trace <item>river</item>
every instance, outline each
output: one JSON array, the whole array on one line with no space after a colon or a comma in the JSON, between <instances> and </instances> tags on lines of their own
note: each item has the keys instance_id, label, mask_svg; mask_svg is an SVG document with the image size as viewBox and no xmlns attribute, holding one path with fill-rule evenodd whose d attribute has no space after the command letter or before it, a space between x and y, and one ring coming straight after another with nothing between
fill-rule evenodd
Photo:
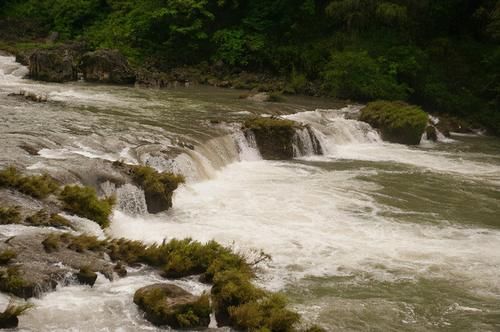
<instances>
[{"instance_id":1,"label":"river","mask_svg":"<svg viewBox=\"0 0 500 332\"><path fill-rule=\"evenodd\" d=\"M289 97L282 103L262 103L239 99L239 91L201 87L158 90L118 86L93 85L84 83L50 84L21 79L27 71L10 57L0 56L0 167L13 164L34 172L48 172L60 180L94 182L105 170L104 163L120 160L184 174L188 181L175 192L173 209L157 216L145 214L141 192L132 188L119 194L119 206L114 212L108 236L141 240L150 243L165 239L190 237L202 241L213 239L249 255L261 249L272 256L272 261L261 267L257 282L266 288L284 292L306 322L317 323L329 331L499 331L500 325L500 139L485 136L459 135L434 143L423 140L419 146L411 147L383 142L369 125L351 119L359 112L360 105L345 106L328 99ZM20 319L20 331L156 331L154 327L142 318L132 301L134 290L160 279L146 270L138 269L125 278L111 282L100 276L94 288L71 285L32 300L36 306ZM240 129L240 122L251 115L278 115L311 125L324 153L315 156L306 143L293 161L264 161L252 142L248 142ZM48 102L38 103L7 95L22 90L48 97ZM200 293L207 288L193 279L176 281L194 293ZM29 155L25 146L36 148L38 155Z\"/></svg>"}]
</instances>

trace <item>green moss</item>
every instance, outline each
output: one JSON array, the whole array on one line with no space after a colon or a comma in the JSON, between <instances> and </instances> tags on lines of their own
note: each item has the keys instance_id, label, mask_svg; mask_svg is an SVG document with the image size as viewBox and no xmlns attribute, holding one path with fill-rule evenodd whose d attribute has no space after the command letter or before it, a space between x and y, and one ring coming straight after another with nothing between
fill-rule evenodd
<instances>
[{"instance_id":1,"label":"green moss","mask_svg":"<svg viewBox=\"0 0 500 332\"><path fill-rule=\"evenodd\" d=\"M66 186L60 194L59 197L64 204L63 208L67 211L94 221L98 223L103 229L109 225L109 219L115 199L112 197L101 199L98 198L96 192L93 188L76 186Z\"/></svg>"},{"instance_id":2,"label":"green moss","mask_svg":"<svg viewBox=\"0 0 500 332\"><path fill-rule=\"evenodd\" d=\"M191 328L208 326L210 319L209 317L211 312L209 295L205 294L201 295L199 298L193 297L181 289L165 287L148 289L142 289L136 292L134 296L134 302L142 309L146 312L146 317L152 322L157 325L167 325L172 328Z\"/></svg>"},{"instance_id":3,"label":"green moss","mask_svg":"<svg viewBox=\"0 0 500 332\"><path fill-rule=\"evenodd\" d=\"M0 270L0 290L4 292L11 293L20 296L25 293L25 289L31 286L30 283L23 279L20 274L18 267L10 267L5 270Z\"/></svg>"},{"instance_id":4,"label":"green moss","mask_svg":"<svg viewBox=\"0 0 500 332\"><path fill-rule=\"evenodd\" d=\"M139 185L144 190L149 213L156 213L167 210L172 207L172 200L173 192L178 188L179 184L184 183L185 180L183 176L166 172L160 173L151 167L147 166L132 166L132 177L135 183Z\"/></svg>"},{"instance_id":5,"label":"green moss","mask_svg":"<svg viewBox=\"0 0 500 332\"><path fill-rule=\"evenodd\" d=\"M383 139L391 142L412 145L418 145L426 127L428 120L428 115L422 109L417 106L411 105L401 102L376 101L368 104L361 111L361 115L360 120L368 123L381 131Z\"/></svg>"},{"instance_id":6,"label":"green moss","mask_svg":"<svg viewBox=\"0 0 500 332\"><path fill-rule=\"evenodd\" d=\"M260 153L264 159L277 160L281 160L292 159L294 156L293 139L297 129L304 128L301 124L291 120L268 117L258 117L256 118L250 118L244 122L243 128L246 132L251 131L255 137Z\"/></svg>"},{"instance_id":7,"label":"green moss","mask_svg":"<svg viewBox=\"0 0 500 332\"><path fill-rule=\"evenodd\" d=\"M280 130L284 129L289 130L293 130L297 128L301 128L301 125L296 122L291 120L275 118L271 117L256 117L248 119L244 122L244 128L249 129L255 129L259 130L263 129L270 130Z\"/></svg>"},{"instance_id":8,"label":"green moss","mask_svg":"<svg viewBox=\"0 0 500 332\"><path fill-rule=\"evenodd\" d=\"M71 223L65 218L57 214L53 214L49 215L47 211L43 209L34 214L30 216L25 219L25 223L29 224L33 226L42 227L68 228L72 228Z\"/></svg>"},{"instance_id":9,"label":"green moss","mask_svg":"<svg viewBox=\"0 0 500 332\"><path fill-rule=\"evenodd\" d=\"M17 224L21 223L22 219L20 212L20 208L18 207L0 207L0 224Z\"/></svg>"},{"instance_id":10,"label":"green moss","mask_svg":"<svg viewBox=\"0 0 500 332\"><path fill-rule=\"evenodd\" d=\"M0 187L9 187L18 190L23 193L39 199L43 199L56 192L59 188L59 184L47 174L36 176L24 176L14 167L12 166L0 171Z\"/></svg>"},{"instance_id":11,"label":"green moss","mask_svg":"<svg viewBox=\"0 0 500 332\"><path fill-rule=\"evenodd\" d=\"M102 241L98 239L98 238L94 236L80 235L81 236L65 237L61 238L63 242L67 243L67 248L81 253L87 250L95 252L102 252L106 247L106 241Z\"/></svg>"},{"instance_id":12,"label":"green moss","mask_svg":"<svg viewBox=\"0 0 500 332\"><path fill-rule=\"evenodd\" d=\"M287 309L287 303L285 298L278 294L269 294L264 297L256 301L248 302L236 307L229 307L229 313L235 328L250 330L265 329L272 331L281 332L294 331L293 326L299 322L300 316L296 313Z\"/></svg>"},{"instance_id":13,"label":"green moss","mask_svg":"<svg viewBox=\"0 0 500 332\"><path fill-rule=\"evenodd\" d=\"M14 259L17 257L17 253L12 250L8 249L7 250L1 251L0 254L0 265L4 265L8 264Z\"/></svg>"},{"instance_id":14,"label":"green moss","mask_svg":"<svg viewBox=\"0 0 500 332\"><path fill-rule=\"evenodd\" d=\"M50 253L59 250L61 243L60 236L56 234L49 234L42 242L44 249L47 253Z\"/></svg>"}]
</instances>

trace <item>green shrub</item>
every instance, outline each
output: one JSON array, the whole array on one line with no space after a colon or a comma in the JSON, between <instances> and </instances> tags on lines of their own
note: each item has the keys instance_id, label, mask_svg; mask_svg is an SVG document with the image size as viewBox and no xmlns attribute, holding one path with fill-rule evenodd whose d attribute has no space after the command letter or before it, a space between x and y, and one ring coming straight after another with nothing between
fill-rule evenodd
<instances>
[{"instance_id":1,"label":"green shrub","mask_svg":"<svg viewBox=\"0 0 500 332\"><path fill-rule=\"evenodd\" d=\"M401 102L376 101L369 104L361 110L361 115L360 120L368 123L374 127L380 129L383 139L396 143L415 145L419 144L428 122L428 115L422 109L417 106L411 105Z\"/></svg>"},{"instance_id":2,"label":"green shrub","mask_svg":"<svg viewBox=\"0 0 500 332\"><path fill-rule=\"evenodd\" d=\"M67 211L94 221L98 223L103 229L109 225L109 217L112 212L112 208L115 201L114 197L110 197L102 199L98 199L96 192L93 188L76 186L66 186L60 194L59 197L64 204L63 208Z\"/></svg>"},{"instance_id":3,"label":"green shrub","mask_svg":"<svg viewBox=\"0 0 500 332\"><path fill-rule=\"evenodd\" d=\"M18 190L23 193L31 196L35 198L42 199L47 197L58 190L59 186L57 182L46 174L38 176L22 176L15 167L12 166L0 171L0 187L10 187Z\"/></svg>"},{"instance_id":4,"label":"green shrub","mask_svg":"<svg viewBox=\"0 0 500 332\"><path fill-rule=\"evenodd\" d=\"M21 223L22 219L19 207L0 207L0 224L17 224Z\"/></svg>"},{"instance_id":5,"label":"green shrub","mask_svg":"<svg viewBox=\"0 0 500 332\"><path fill-rule=\"evenodd\" d=\"M236 270L230 270L226 271L222 271L214 275L212 291L212 297L215 309L219 320L231 322L230 307L237 307L250 302L259 300L264 296L265 292L252 284L251 280L252 276L247 273Z\"/></svg>"},{"instance_id":6,"label":"green shrub","mask_svg":"<svg viewBox=\"0 0 500 332\"><path fill-rule=\"evenodd\" d=\"M12 250L8 249L6 250L2 250L4 251L0 252L0 265L5 265L10 263L13 258L14 260L17 256L17 253Z\"/></svg>"},{"instance_id":7,"label":"green shrub","mask_svg":"<svg viewBox=\"0 0 500 332\"><path fill-rule=\"evenodd\" d=\"M350 99L365 101L376 99L387 99L392 100L405 99L408 95L408 87L403 84L398 83L394 75L388 72L384 71L383 67L375 60L369 56L367 52L360 52L346 51L333 53L330 61L326 66L322 74L323 86L325 92L337 98Z\"/></svg>"},{"instance_id":8,"label":"green shrub","mask_svg":"<svg viewBox=\"0 0 500 332\"><path fill-rule=\"evenodd\" d=\"M270 331L283 332L294 331L293 327L299 321L300 317L297 313L291 311L286 308L287 303L284 297L278 294L268 294L260 300L248 302L236 307L230 307L229 312L231 319L234 323L234 327L241 329L248 329L252 330L263 329L267 329Z\"/></svg>"},{"instance_id":9,"label":"green shrub","mask_svg":"<svg viewBox=\"0 0 500 332\"><path fill-rule=\"evenodd\" d=\"M300 74L295 71L295 69L293 69L286 88L290 92L295 93L299 93L303 92L308 82L307 78L304 74Z\"/></svg>"}]
</instances>

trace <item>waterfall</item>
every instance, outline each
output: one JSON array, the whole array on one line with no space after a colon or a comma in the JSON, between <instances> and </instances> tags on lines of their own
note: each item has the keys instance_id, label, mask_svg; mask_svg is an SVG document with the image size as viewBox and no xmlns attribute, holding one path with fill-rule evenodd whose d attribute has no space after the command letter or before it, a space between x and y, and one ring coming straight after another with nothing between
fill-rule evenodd
<instances>
[{"instance_id":1,"label":"waterfall","mask_svg":"<svg viewBox=\"0 0 500 332\"><path fill-rule=\"evenodd\" d=\"M15 62L15 57L11 56L0 56L0 80L5 81L17 81L26 76L29 72L28 68L20 64Z\"/></svg>"},{"instance_id":2,"label":"waterfall","mask_svg":"<svg viewBox=\"0 0 500 332\"><path fill-rule=\"evenodd\" d=\"M316 155L331 155L335 154L336 146L350 144L360 144L379 143L382 141L376 130L372 128L369 124L355 120L359 111L359 107L351 106L337 110L324 110L320 109L313 111L303 112L285 116L285 118L299 122L306 125L306 128L297 130L294 141L294 148L297 157Z\"/></svg>"},{"instance_id":3,"label":"waterfall","mask_svg":"<svg viewBox=\"0 0 500 332\"><path fill-rule=\"evenodd\" d=\"M143 190L131 184L126 184L116 189L116 194L118 202L118 209L123 212L129 215L133 216L138 215L142 215L147 213L147 207L144 192Z\"/></svg>"}]
</instances>

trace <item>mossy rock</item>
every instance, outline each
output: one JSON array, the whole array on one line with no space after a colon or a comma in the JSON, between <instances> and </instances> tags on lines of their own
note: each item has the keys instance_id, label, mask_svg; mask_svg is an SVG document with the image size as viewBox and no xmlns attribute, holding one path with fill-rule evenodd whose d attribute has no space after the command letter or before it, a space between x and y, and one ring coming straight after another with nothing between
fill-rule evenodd
<instances>
[{"instance_id":1,"label":"mossy rock","mask_svg":"<svg viewBox=\"0 0 500 332\"><path fill-rule=\"evenodd\" d=\"M92 286L94 285L97 278L97 273L96 273L90 269L90 267L85 266L80 269L80 270L76 275L78 282L83 285L88 285Z\"/></svg>"},{"instance_id":2,"label":"mossy rock","mask_svg":"<svg viewBox=\"0 0 500 332\"><path fill-rule=\"evenodd\" d=\"M101 49L96 51L85 53L82 57L81 62L79 67L83 74L85 80L91 82L111 83L120 84L133 84L136 80L136 76L129 64L126 57L117 50Z\"/></svg>"},{"instance_id":3,"label":"mossy rock","mask_svg":"<svg viewBox=\"0 0 500 332\"><path fill-rule=\"evenodd\" d=\"M76 185L74 186L66 186L60 194L59 197L64 204L63 209L69 212L94 221L104 228L109 225L109 217L112 212L112 208L115 202L114 196L102 199L99 199L95 190L89 187L81 187Z\"/></svg>"},{"instance_id":4,"label":"mossy rock","mask_svg":"<svg viewBox=\"0 0 500 332\"><path fill-rule=\"evenodd\" d=\"M383 139L390 142L395 143L411 145L418 145L420 141L428 122L428 115L419 107L398 101L394 102L384 101L378 101L367 104L361 111L360 120L368 123L373 127L380 130Z\"/></svg>"},{"instance_id":5,"label":"mossy rock","mask_svg":"<svg viewBox=\"0 0 500 332\"><path fill-rule=\"evenodd\" d=\"M296 130L304 128L303 126L295 121L283 119L275 118L260 117L246 120L243 126L243 129L247 138L254 137L259 150L263 158L267 160L286 160L293 159L294 155L293 142Z\"/></svg>"},{"instance_id":6,"label":"mossy rock","mask_svg":"<svg viewBox=\"0 0 500 332\"><path fill-rule=\"evenodd\" d=\"M0 252L0 265L6 265L10 263L11 261L17 257L17 253L12 250L8 249L7 249Z\"/></svg>"},{"instance_id":7,"label":"mossy rock","mask_svg":"<svg viewBox=\"0 0 500 332\"><path fill-rule=\"evenodd\" d=\"M7 224L17 224L21 223L22 219L20 211L20 207L0 207L0 224L4 225Z\"/></svg>"},{"instance_id":8,"label":"mossy rock","mask_svg":"<svg viewBox=\"0 0 500 332\"><path fill-rule=\"evenodd\" d=\"M77 79L77 72L73 57L68 53L61 50L54 50L41 49L33 51L29 59L29 70L31 79L52 82L63 82L72 81Z\"/></svg>"},{"instance_id":9,"label":"mossy rock","mask_svg":"<svg viewBox=\"0 0 500 332\"><path fill-rule=\"evenodd\" d=\"M205 294L199 297L195 296L175 285L158 283L141 288L137 290L134 296L134 303L138 305L145 313L145 318L157 326L167 325L174 329L179 328L199 328L208 327L210 320L210 315L211 311L209 297Z\"/></svg>"},{"instance_id":10,"label":"mossy rock","mask_svg":"<svg viewBox=\"0 0 500 332\"><path fill-rule=\"evenodd\" d=\"M33 306L30 304L25 304L17 305L11 302L4 311L5 312L0 313L0 329L12 329L17 327L19 323L18 316L22 315L22 314Z\"/></svg>"},{"instance_id":11,"label":"mossy rock","mask_svg":"<svg viewBox=\"0 0 500 332\"><path fill-rule=\"evenodd\" d=\"M149 166L135 166L129 165L119 162L115 162L113 165L131 176L134 183L144 190L145 198L148 212L152 214L160 213L169 209L172 207L172 199L174 191L178 188L179 185L185 181L184 176L166 172L159 172Z\"/></svg>"},{"instance_id":12,"label":"mossy rock","mask_svg":"<svg viewBox=\"0 0 500 332\"><path fill-rule=\"evenodd\" d=\"M24 279L21 274L18 267L9 267L6 269L0 270L0 291L13 294L21 298L27 299L35 296L36 292L37 285Z\"/></svg>"}]
</instances>

